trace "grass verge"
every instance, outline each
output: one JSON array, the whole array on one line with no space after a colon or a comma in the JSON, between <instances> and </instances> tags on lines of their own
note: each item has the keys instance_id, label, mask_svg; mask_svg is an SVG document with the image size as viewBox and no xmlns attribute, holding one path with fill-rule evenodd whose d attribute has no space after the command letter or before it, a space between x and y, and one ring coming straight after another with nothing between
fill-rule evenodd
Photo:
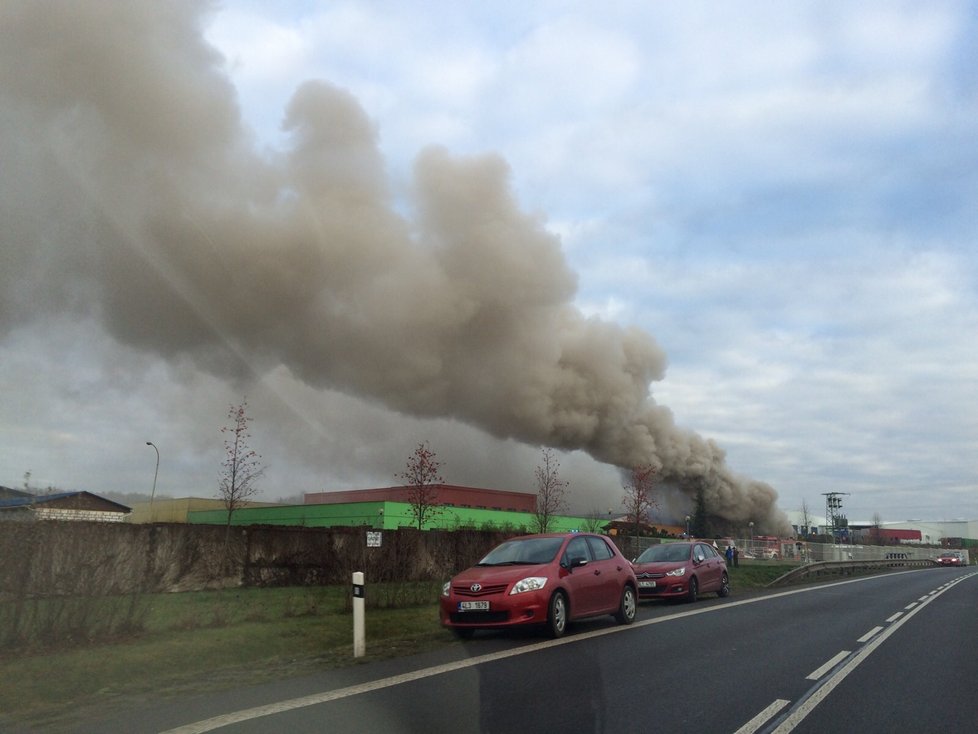
<instances>
[{"instance_id":1,"label":"grass verge","mask_svg":"<svg viewBox=\"0 0 978 734\"><path fill-rule=\"evenodd\" d=\"M69 716L108 708L130 699L166 697L189 690L198 691L244 685L415 652L454 642L453 636L439 626L436 609L438 585L427 584L422 604L416 584L408 595L401 589L372 588L372 596L380 606L369 609L366 619L368 645L366 658L354 659L352 647L352 617L348 586L248 589L146 595L142 600L147 606L144 627L140 634L99 643L14 650L0 652L0 731L4 720L48 728ZM398 608L384 605L393 595L409 601L411 605Z\"/></svg>"},{"instance_id":2,"label":"grass verge","mask_svg":"<svg viewBox=\"0 0 978 734\"><path fill-rule=\"evenodd\" d=\"M747 563L742 562L736 567L729 568L730 577L732 589L755 590L765 588L768 584L797 567L796 565L763 561L759 562Z\"/></svg>"}]
</instances>

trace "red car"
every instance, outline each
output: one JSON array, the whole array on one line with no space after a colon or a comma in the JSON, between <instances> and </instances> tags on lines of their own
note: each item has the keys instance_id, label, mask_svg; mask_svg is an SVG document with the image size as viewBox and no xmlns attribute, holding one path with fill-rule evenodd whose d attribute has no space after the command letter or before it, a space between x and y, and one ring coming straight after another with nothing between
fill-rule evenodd
<instances>
[{"instance_id":1,"label":"red car","mask_svg":"<svg viewBox=\"0 0 978 734\"><path fill-rule=\"evenodd\" d=\"M701 593L714 592L721 597L729 596L729 577L725 559L710 543L693 541L668 543L650 546L632 563L638 583L639 599L683 597L689 601L696 601Z\"/></svg>"},{"instance_id":2,"label":"red car","mask_svg":"<svg viewBox=\"0 0 978 734\"><path fill-rule=\"evenodd\" d=\"M523 536L510 539L493 549L473 567L457 575L444 585L440 601L441 624L465 638L478 628L502 628L530 625L544 625L551 636L556 638L564 634L568 622L581 618L612 614L621 624L632 624L637 613L637 583L631 565L609 539L601 535L580 533Z\"/></svg>"},{"instance_id":3,"label":"red car","mask_svg":"<svg viewBox=\"0 0 978 734\"><path fill-rule=\"evenodd\" d=\"M945 566L964 566L964 561L963 556L957 552L943 552L935 561L938 565Z\"/></svg>"}]
</instances>

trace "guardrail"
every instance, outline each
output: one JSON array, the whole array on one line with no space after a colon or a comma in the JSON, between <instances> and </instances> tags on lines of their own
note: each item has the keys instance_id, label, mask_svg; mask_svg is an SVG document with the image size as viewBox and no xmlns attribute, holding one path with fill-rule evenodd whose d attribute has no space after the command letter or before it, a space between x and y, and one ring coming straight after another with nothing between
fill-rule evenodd
<instances>
[{"instance_id":1,"label":"guardrail","mask_svg":"<svg viewBox=\"0 0 978 734\"><path fill-rule=\"evenodd\" d=\"M887 559L885 560L854 560L814 562L800 566L784 574L768 584L768 587L780 586L811 577L853 575L859 571L876 571L899 567L905 568L910 567L922 568L927 567L938 567L934 559Z\"/></svg>"}]
</instances>

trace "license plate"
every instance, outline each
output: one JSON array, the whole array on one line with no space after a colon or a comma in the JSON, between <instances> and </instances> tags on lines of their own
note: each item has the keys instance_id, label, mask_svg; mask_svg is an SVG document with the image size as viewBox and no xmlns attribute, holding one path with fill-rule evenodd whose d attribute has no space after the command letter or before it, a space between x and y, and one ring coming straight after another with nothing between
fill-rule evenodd
<instances>
[{"instance_id":1,"label":"license plate","mask_svg":"<svg viewBox=\"0 0 978 734\"><path fill-rule=\"evenodd\" d=\"M652 588L656 587L656 581L639 581L638 583L640 588Z\"/></svg>"},{"instance_id":2,"label":"license plate","mask_svg":"<svg viewBox=\"0 0 978 734\"><path fill-rule=\"evenodd\" d=\"M458 604L458 611L487 611L490 609L490 605L489 601L460 601Z\"/></svg>"}]
</instances>

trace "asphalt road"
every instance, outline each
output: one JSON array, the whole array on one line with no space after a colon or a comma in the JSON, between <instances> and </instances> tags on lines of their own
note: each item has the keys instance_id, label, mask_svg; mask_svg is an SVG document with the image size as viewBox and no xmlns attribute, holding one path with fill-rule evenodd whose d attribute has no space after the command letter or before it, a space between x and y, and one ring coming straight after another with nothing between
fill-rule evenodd
<instances>
[{"instance_id":1,"label":"asphalt road","mask_svg":"<svg viewBox=\"0 0 978 734\"><path fill-rule=\"evenodd\" d=\"M702 600L695 605L655 602L642 604L636 624L618 627L610 617L577 624L567 637L554 642L528 634L481 633L462 645L431 654L371 664L264 687L188 699L180 705L130 713L125 719L98 725L97 731L158 732L386 732L678 732L932 732L978 732L978 575L970 569L930 569L895 573L767 594Z\"/></svg>"}]
</instances>

